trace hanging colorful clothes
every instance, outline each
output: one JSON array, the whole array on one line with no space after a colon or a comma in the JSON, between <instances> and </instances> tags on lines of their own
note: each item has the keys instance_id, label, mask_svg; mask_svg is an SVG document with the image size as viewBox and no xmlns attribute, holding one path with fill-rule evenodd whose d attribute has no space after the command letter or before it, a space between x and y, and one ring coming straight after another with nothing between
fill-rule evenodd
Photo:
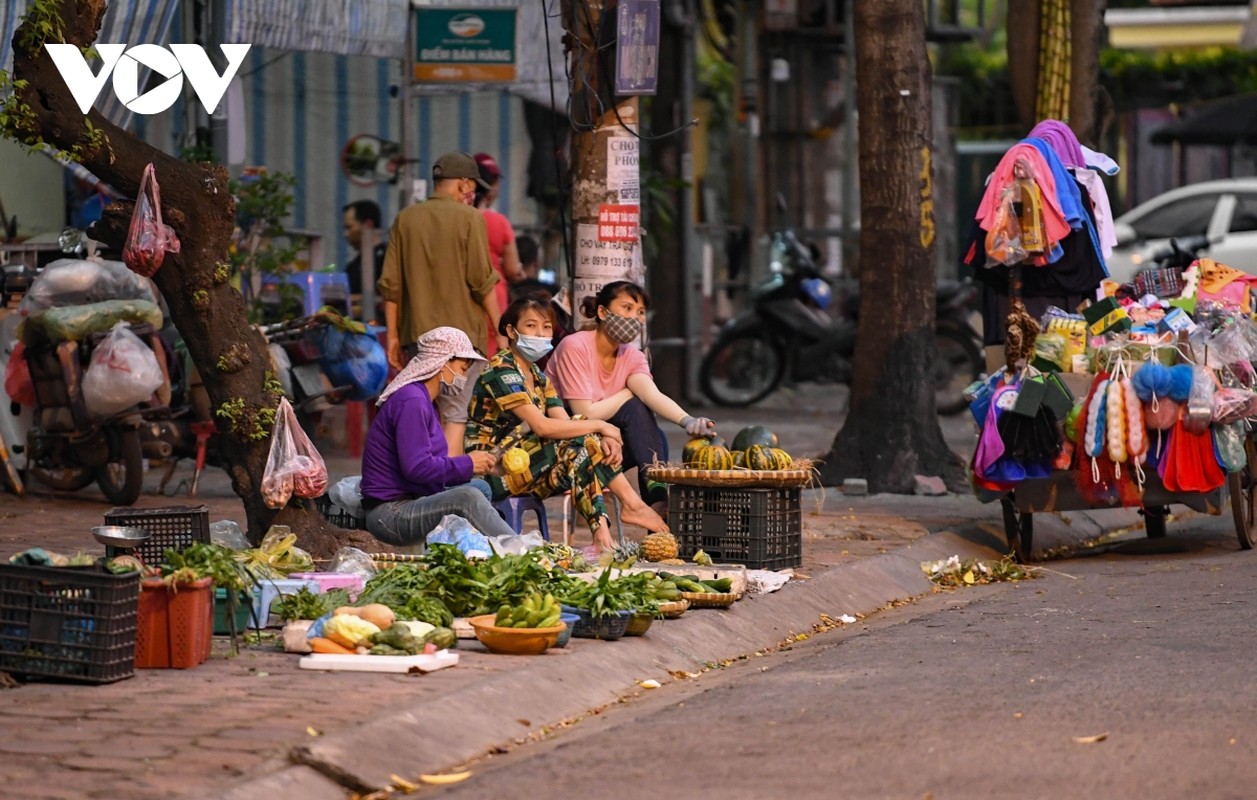
<instances>
[{"instance_id":1,"label":"hanging colorful clothes","mask_svg":"<svg viewBox=\"0 0 1257 800\"><path fill-rule=\"evenodd\" d=\"M985 190L975 217L983 229L989 231L995 228L1005 194L1016 183L1018 161L1030 166L1031 176L1039 188L1042 202L1044 236L1049 246L1049 262L1057 260L1060 256L1059 242L1070 233L1070 225L1059 203L1056 176L1040 150L1029 143L1021 142L1009 149L994 170Z\"/></svg>"},{"instance_id":2,"label":"hanging colorful clothes","mask_svg":"<svg viewBox=\"0 0 1257 800\"><path fill-rule=\"evenodd\" d=\"M1040 121L1030 132L1027 138L1038 138L1048 143L1061 161L1067 167L1085 167L1086 163L1080 142L1075 134L1069 126L1060 121L1052 119Z\"/></svg>"}]
</instances>

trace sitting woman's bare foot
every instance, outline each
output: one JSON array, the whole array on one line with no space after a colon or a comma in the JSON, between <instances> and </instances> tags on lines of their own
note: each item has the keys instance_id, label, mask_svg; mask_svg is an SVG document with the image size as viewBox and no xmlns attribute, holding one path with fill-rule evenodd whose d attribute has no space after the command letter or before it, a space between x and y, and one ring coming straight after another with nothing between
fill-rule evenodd
<instances>
[{"instance_id":1,"label":"sitting woman's bare foot","mask_svg":"<svg viewBox=\"0 0 1257 800\"><path fill-rule=\"evenodd\" d=\"M621 518L624 523L644 528L649 532L668 531L667 522L651 507L642 502L635 506L623 505L621 512Z\"/></svg>"},{"instance_id":2,"label":"sitting woman's bare foot","mask_svg":"<svg viewBox=\"0 0 1257 800\"><path fill-rule=\"evenodd\" d=\"M606 518L603 518L597 530L593 532L593 545L601 552L608 552L615 549L615 545L609 531L609 527Z\"/></svg>"}]
</instances>

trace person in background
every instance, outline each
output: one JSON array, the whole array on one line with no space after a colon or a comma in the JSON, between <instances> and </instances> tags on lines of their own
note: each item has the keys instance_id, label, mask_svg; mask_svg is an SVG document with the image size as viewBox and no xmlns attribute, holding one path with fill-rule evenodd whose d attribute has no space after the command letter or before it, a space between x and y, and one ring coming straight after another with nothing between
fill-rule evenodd
<instances>
[{"instance_id":1,"label":"person in background","mask_svg":"<svg viewBox=\"0 0 1257 800\"><path fill-rule=\"evenodd\" d=\"M464 332L481 354L490 352L484 316L496 326L501 310L494 287L501 280L492 266L484 217L471 206L477 185L482 186L479 168L470 154L454 152L441 156L432 167L434 189L429 199L401 210L392 226L378 289L384 303L389 363L399 370L417 352L409 346L403 357L402 341L414 341L422 332L448 325ZM484 361L472 362L460 394L443 394L438 401L450 455L461 454L471 392Z\"/></svg>"},{"instance_id":2,"label":"person in background","mask_svg":"<svg viewBox=\"0 0 1257 800\"><path fill-rule=\"evenodd\" d=\"M656 422L656 415L676 424L693 437L716 435L715 423L708 418L692 416L656 387L645 355L632 344L639 341L643 330L649 299L644 289L629 281L616 281L605 285L595 297L585 298L583 314L598 321L595 330L573 332L561 340L547 366L547 373L557 392L574 414L609 421L621 431L624 443L624 470L637 466L639 489L646 502L658 510L667 503L666 485L648 479L642 467L656 461L664 440Z\"/></svg>"},{"instance_id":3,"label":"person in background","mask_svg":"<svg viewBox=\"0 0 1257 800\"><path fill-rule=\"evenodd\" d=\"M452 327L439 327L418 338L415 355L376 401L379 408L366 438L360 486L369 532L380 540L397 546L423 542L446 514L455 514L467 519L476 530L489 537L515 533L489 504L487 483L472 476L485 476L495 469L498 459L486 451L450 457L436 406L437 398L457 394L460 379L465 380L471 364L485 361L473 348L466 334Z\"/></svg>"},{"instance_id":4,"label":"person in background","mask_svg":"<svg viewBox=\"0 0 1257 800\"><path fill-rule=\"evenodd\" d=\"M355 255L346 265L345 270L347 274L351 294L360 295L362 291L361 270L361 249L364 231L377 232L381 226L381 212L378 204L370 200L357 200L343 207L343 229L346 241L355 250ZM388 244L383 237L378 236L373 250L375 273L375 278L378 282Z\"/></svg>"},{"instance_id":5,"label":"person in background","mask_svg":"<svg viewBox=\"0 0 1257 800\"><path fill-rule=\"evenodd\" d=\"M576 507L589 525L595 545L605 551L613 548L603 490L609 490L622 502L621 520L656 532L668 528L659 513L646 504L623 475L620 466L623 457L620 431L610 422L569 416L537 362L550 351L554 322L550 303L532 297L514 301L502 316L498 330L504 347L490 360L475 387L467 432L466 451L475 454L500 447L515 434L521 437L517 445L529 454L529 464L523 469L488 478L495 499L531 495L542 499L571 490Z\"/></svg>"},{"instance_id":6,"label":"person in background","mask_svg":"<svg viewBox=\"0 0 1257 800\"><path fill-rule=\"evenodd\" d=\"M515 284L524 278L513 228L507 217L492 208L500 193L502 177L501 170L495 159L486 153L477 153L474 157L479 170L480 182L476 190L475 204L484 216L487 232L492 263L500 279L495 289L499 306L504 309L509 302L508 284ZM496 343L496 322L490 319L488 327L489 352L495 352L500 347Z\"/></svg>"}]
</instances>

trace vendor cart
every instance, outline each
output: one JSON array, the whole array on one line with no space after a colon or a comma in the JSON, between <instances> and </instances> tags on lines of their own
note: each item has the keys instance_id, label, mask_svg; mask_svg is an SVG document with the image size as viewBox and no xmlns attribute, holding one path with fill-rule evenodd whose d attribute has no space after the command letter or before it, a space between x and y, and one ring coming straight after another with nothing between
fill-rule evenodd
<instances>
[{"instance_id":1,"label":"vendor cart","mask_svg":"<svg viewBox=\"0 0 1257 800\"><path fill-rule=\"evenodd\" d=\"M1246 444L1248 462L1241 471L1229 473L1226 484L1213 491L1197 493L1172 492L1166 489L1154 473L1147 476L1141 511L1149 539L1166 536L1167 515L1171 505L1183 505L1196 511L1214 516L1222 515L1228 506L1232 514L1240 549L1251 550L1257 542L1257 466L1253 463L1257 450L1250 437ZM1125 507L1120 505L1103 506L1089 503L1076 488L1073 471L1060 471L1047 478L1027 480L1001 498L1005 531L1009 549L1021 563L1031 560L1035 513L1097 510Z\"/></svg>"}]
</instances>

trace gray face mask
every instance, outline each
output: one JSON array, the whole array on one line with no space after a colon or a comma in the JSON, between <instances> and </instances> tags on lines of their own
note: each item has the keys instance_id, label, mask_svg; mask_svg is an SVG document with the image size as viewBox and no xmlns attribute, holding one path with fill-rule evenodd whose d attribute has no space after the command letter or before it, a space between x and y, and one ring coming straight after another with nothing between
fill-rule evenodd
<instances>
[{"instance_id":1,"label":"gray face mask","mask_svg":"<svg viewBox=\"0 0 1257 800\"><path fill-rule=\"evenodd\" d=\"M642 331L642 322L635 318L627 317L609 312L607 316L602 321L602 325L609 338L613 341L622 344L628 344L638 339Z\"/></svg>"},{"instance_id":2,"label":"gray face mask","mask_svg":"<svg viewBox=\"0 0 1257 800\"><path fill-rule=\"evenodd\" d=\"M454 373L452 383L447 383L442 380L440 385L439 392L441 396L448 397L458 397L464 389L467 381L467 375Z\"/></svg>"}]
</instances>

